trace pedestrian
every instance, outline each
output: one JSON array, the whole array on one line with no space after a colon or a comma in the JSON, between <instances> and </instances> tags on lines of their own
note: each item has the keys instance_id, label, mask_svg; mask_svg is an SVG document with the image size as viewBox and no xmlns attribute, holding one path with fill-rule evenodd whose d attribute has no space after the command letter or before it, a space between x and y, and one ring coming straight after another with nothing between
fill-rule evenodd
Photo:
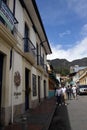
<instances>
[{"instance_id":1,"label":"pedestrian","mask_svg":"<svg viewBox=\"0 0 87 130\"><path fill-rule=\"evenodd\" d=\"M64 84L62 86L62 102L64 105L68 105L66 103L66 88Z\"/></svg>"},{"instance_id":2,"label":"pedestrian","mask_svg":"<svg viewBox=\"0 0 87 130\"><path fill-rule=\"evenodd\" d=\"M72 99L73 93L72 87L73 87L71 83L70 86L70 99Z\"/></svg>"},{"instance_id":3,"label":"pedestrian","mask_svg":"<svg viewBox=\"0 0 87 130\"><path fill-rule=\"evenodd\" d=\"M68 100L71 99L71 88L69 84L66 89L67 96Z\"/></svg>"},{"instance_id":4,"label":"pedestrian","mask_svg":"<svg viewBox=\"0 0 87 130\"><path fill-rule=\"evenodd\" d=\"M57 86L59 87L56 89L55 97L56 95L57 100L56 104L60 105L58 106L62 105L62 91L61 86Z\"/></svg>"},{"instance_id":5,"label":"pedestrian","mask_svg":"<svg viewBox=\"0 0 87 130\"><path fill-rule=\"evenodd\" d=\"M76 91L76 87L75 84L72 88L73 96L74 99L76 99L76 94L77 96Z\"/></svg>"}]
</instances>

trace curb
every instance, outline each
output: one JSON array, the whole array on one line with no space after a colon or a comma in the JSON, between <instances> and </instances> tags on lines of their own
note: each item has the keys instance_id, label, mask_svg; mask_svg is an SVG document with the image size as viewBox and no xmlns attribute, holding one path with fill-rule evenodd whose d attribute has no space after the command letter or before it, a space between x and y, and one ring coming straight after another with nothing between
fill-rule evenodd
<instances>
[{"instance_id":1,"label":"curb","mask_svg":"<svg viewBox=\"0 0 87 130\"><path fill-rule=\"evenodd\" d=\"M50 117L47 122L45 128L42 129L44 130L49 130L50 125L55 112L57 108L56 104L54 108L54 109L51 114Z\"/></svg>"}]
</instances>

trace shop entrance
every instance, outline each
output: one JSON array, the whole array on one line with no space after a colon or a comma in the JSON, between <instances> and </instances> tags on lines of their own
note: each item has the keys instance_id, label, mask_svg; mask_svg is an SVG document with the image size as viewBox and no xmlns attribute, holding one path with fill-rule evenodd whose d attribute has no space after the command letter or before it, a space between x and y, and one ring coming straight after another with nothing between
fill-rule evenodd
<instances>
[{"instance_id":1,"label":"shop entrance","mask_svg":"<svg viewBox=\"0 0 87 130\"><path fill-rule=\"evenodd\" d=\"M46 80L44 80L44 98L46 98Z\"/></svg>"},{"instance_id":2,"label":"shop entrance","mask_svg":"<svg viewBox=\"0 0 87 130\"><path fill-rule=\"evenodd\" d=\"M29 86L29 71L26 67L25 70L25 110L28 110L29 108L29 92L28 94Z\"/></svg>"}]
</instances>

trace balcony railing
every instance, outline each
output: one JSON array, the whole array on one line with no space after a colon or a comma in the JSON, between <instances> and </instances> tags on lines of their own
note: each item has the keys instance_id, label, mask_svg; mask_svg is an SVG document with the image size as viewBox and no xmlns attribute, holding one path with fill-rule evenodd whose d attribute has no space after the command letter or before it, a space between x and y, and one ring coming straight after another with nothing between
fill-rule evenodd
<instances>
[{"instance_id":1,"label":"balcony railing","mask_svg":"<svg viewBox=\"0 0 87 130\"><path fill-rule=\"evenodd\" d=\"M29 38L23 38L24 42L24 52L26 52L27 54L27 52L31 53L35 58L36 54L36 48L35 47Z\"/></svg>"},{"instance_id":2,"label":"balcony railing","mask_svg":"<svg viewBox=\"0 0 87 130\"><path fill-rule=\"evenodd\" d=\"M45 72L48 72L47 67L46 63L45 65L44 63L44 68Z\"/></svg>"},{"instance_id":3,"label":"balcony railing","mask_svg":"<svg viewBox=\"0 0 87 130\"><path fill-rule=\"evenodd\" d=\"M44 58L40 55L38 55L37 58L37 65L39 65L43 67L44 69Z\"/></svg>"}]
</instances>

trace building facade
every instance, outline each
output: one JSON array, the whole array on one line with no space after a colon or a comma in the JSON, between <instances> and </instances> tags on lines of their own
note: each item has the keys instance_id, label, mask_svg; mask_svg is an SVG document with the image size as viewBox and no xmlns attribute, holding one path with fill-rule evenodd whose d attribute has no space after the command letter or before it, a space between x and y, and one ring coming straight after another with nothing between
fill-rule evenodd
<instances>
[{"instance_id":1,"label":"building facade","mask_svg":"<svg viewBox=\"0 0 87 130\"><path fill-rule=\"evenodd\" d=\"M38 105L44 98L48 97L48 85L49 87L48 80L48 75L46 70L47 54L52 54L51 50L44 28L38 10L35 0L0 0L0 121L1 123L6 125L10 123L10 122L13 123L14 117L19 114L23 113L30 108L32 108Z\"/></svg>"},{"instance_id":2,"label":"building facade","mask_svg":"<svg viewBox=\"0 0 87 130\"><path fill-rule=\"evenodd\" d=\"M80 72L79 77L79 84L82 85L87 85L87 67L85 70L84 68L82 72Z\"/></svg>"},{"instance_id":3,"label":"building facade","mask_svg":"<svg viewBox=\"0 0 87 130\"><path fill-rule=\"evenodd\" d=\"M47 64L47 68L49 76L49 81L48 79L49 85L49 97L53 97L55 95L55 91L57 87L58 87L60 82L59 81L57 77L53 67L50 63L49 61Z\"/></svg>"}]
</instances>

